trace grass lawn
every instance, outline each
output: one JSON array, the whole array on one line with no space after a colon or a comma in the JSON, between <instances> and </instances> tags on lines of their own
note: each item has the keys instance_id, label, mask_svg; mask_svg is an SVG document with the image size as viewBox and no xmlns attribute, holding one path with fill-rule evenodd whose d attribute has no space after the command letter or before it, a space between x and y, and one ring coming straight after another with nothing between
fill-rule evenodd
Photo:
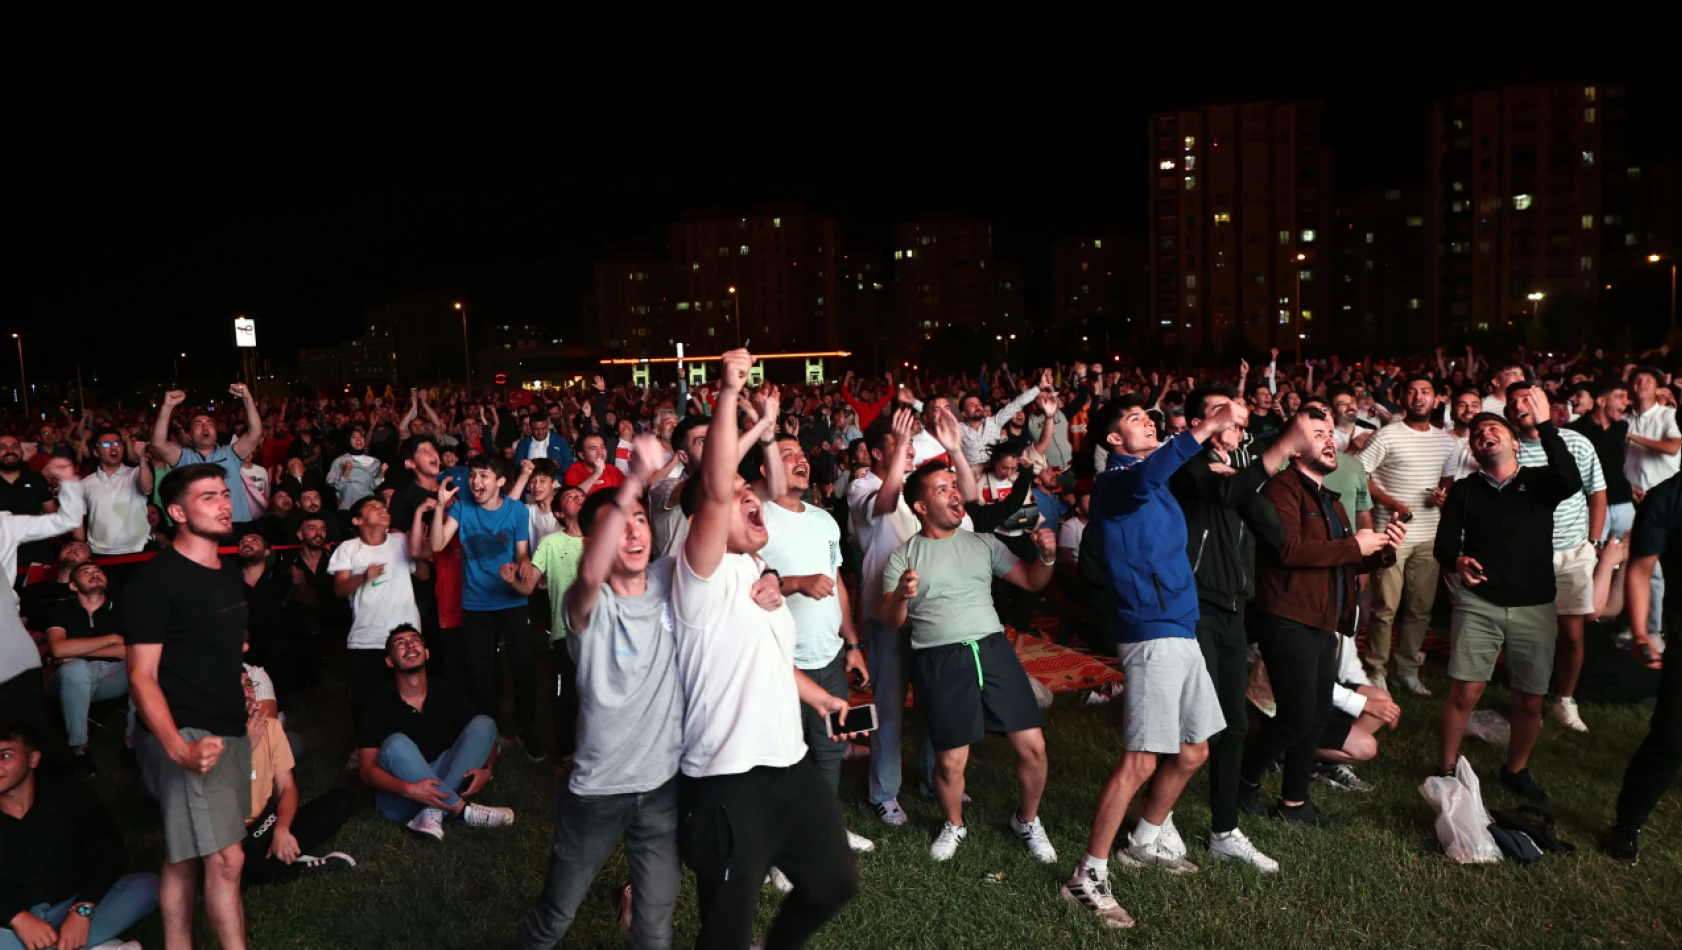
<instances>
[{"instance_id":1,"label":"grass lawn","mask_svg":"<svg viewBox=\"0 0 1682 950\"><path fill-rule=\"evenodd\" d=\"M1645 733L1647 716L1640 708L1583 707L1592 732L1579 737L1548 723L1533 764L1564 838L1580 848L1576 857L1548 857L1537 867L1456 865L1443 856L1432 831L1432 811L1416 789L1435 758L1436 699L1404 697L1401 729L1381 736L1381 757L1360 770L1379 789L1363 796L1315 785L1316 802L1349 825L1335 834L1296 829L1247 817L1243 828L1284 867L1273 878L1208 860L1207 783L1195 779L1175 816L1202 871L1184 877L1111 869L1117 896L1139 922L1133 930L1113 933L1058 896L1058 885L1083 851L1094 794L1119 752L1120 706L1084 707L1063 695L1047 715L1051 778L1042 813L1061 858L1055 867L1040 866L1009 835L1006 825L1015 804L1010 747L991 738L971 757L971 835L952 861L937 866L926 853L938 823L936 808L909 787L901 798L912 820L899 830L880 825L862 795L865 761L847 762L842 789L852 828L877 842L877 853L862 856L863 892L812 944L817 947L1340 947L1677 947L1682 937L1682 795L1667 795L1644 834L1642 864L1633 870L1604 859L1595 849L1629 757ZM517 826L500 832L450 825L443 843L422 839L364 808L331 844L358 859L356 870L246 895L247 928L253 948L470 948L506 946L543 881L550 841L553 791L561 779L515 752L505 758L484 801L516 808ZM141 794L135 774L119 768L109 732L96 734L101 789L126 832L133 868L156 868L162 854L158 812ZM341 769L350 744L340 685L332 678L318 699L316 714L291 720L309 741L298 775L306 797L348 779ZM615 855L583 906L564 946L620 946L614 892L627 875L622 855ZM1489 746L1469 738L1465 750L1481 774L1490 807L1513 804L1493 776L1502 756ZM676 918L678 946L691 946L698 928L691 880L686 879ZM148 949L163 946L156 916L133 933ZM1506 689L1492 685L1484 706L1506 713ZM760 931L772 918L778 897L766 889ZM1440 696L1448 684L1438 664L1425 675ZM214 946L200 910L199 946ZM1003 884L982 884L984 875L1004 871Z\"/></svg>"}]
</instances>

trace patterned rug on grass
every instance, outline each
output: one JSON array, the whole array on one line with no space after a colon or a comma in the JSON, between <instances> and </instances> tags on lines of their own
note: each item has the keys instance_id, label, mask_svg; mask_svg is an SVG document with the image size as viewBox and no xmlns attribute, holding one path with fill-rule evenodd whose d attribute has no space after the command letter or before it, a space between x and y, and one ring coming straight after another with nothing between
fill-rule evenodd
<instances>
[{"instance_id":1,"label":"patterned rug on grass","mask_svg":"<svg viewBox=\"0 0 1682 950\"><path fill-rule=\"evenodd\" d=\"M1033 622L1034 633L1021 632L1007 626L1005 633L1014 645L1019 659L1027 672L1053 693L1090 690L1111 683L1119 682L1124 678L1113 662L1107 663L1099 657L1056 644L1052 639L1057 628L1057 620L1046 617L1036 617ZM872 691L853 689L849 700L854 706L874 702ZM909 688L907 706L913 705Z\"/></svg>"}]
</instances>

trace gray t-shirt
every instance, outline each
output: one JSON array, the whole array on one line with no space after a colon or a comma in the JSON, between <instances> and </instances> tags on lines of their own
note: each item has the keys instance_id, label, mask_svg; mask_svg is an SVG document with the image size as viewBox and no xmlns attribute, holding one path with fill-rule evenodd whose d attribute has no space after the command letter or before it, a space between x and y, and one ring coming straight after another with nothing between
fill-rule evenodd
<instances>
[{"instance_id":1,"label":"gray t-shirt","mask_svg":"<svg viewBox=\"0 0 1682 950\"><path fill-rule=\"evenodd\" d=\"M1003 576L1020 561L998 539L959 529L946 539L935 540L916 533L890 555L883 576L884 597L895 589L907 568L917 571L919 593L909 603L908 618L912 628L911 645L916 650L968 641L1001 631L1003 627L993 605L991 585L994 578Z\"/></svg>"},{"instance_id":2,"label":"gray t-shirt","mask_svg":"<svg viewBox=\"0 0 1682 950\"><path fill-rule=\"evenodd\" d=\"M648 487L646 505L651 535L650 561L670 556L675 556L687 538L689 523L679 503L682 480L675 478L668 478Z\"/></svg>"},{"instance_id":3,"label":"gray t-shirt","mask_svg":"<svg viewBox=\"0 0 1682 950\"><path fill-rule=\"evenodd\" d=\"M665 784L678 773L682 742L683 693L677 667L673 621L669 606L674 559L664 558L649 564L646 589L639 597L618 597L605 582L585 629L571 631L565 642L576 664L579 701L578 742L569 787L573 794L591 796L648 792ZM565 596L570 598L579 585L574 584Z\"/></svg>"}]
</instances>

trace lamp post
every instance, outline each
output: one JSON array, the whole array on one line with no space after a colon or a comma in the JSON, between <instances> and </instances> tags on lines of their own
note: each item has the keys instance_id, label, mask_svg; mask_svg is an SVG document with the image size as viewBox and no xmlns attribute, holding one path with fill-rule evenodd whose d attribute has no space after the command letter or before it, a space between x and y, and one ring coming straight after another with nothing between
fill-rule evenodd
<instances>
[{"instance_id":1,"label":"lamp post","mask_svg":"<svg viewBox=\"0 0 1682 950\"><path fill-rule=\"evenodd\" d=\"M180 360L186 358L187 354L184 352L180 352L177 357L173 358L172 361L174 368L174 377L177 388L180 386L181 375L179 369Z\"/></svg>"},{"instance_id":2,"label":"lamp post","mask_svg":"<svg viewBox=\"0 0 1682 950\"><path fill-rule=\"evenodd\" d=\"M465 388L471 394L471 354L469 346L468 327L467 317L468 313L466 306L460 302L456 302L453 307L461 312L464 344L464 368L466 383Z\"/></svg>"},{"instance_id":3,"label":"lamp post","mask_svg":"<svg viewBox=\"0 0 1682 950\"><path fill-rule=\"evenodd\" d=\"M13 333L12 336L17 342L20 371L20 379L23 403L26 417L30 414L29 396L22 340L20 333Z\"/></svg>"},{"instance_id":4,"label":"lamp post","mask_svg":"<svg viewBox=\"0 0 1682 950\"><path fill-rule=\"evenodd\" d=\"M727 288L727 293L732 297L732 309L735 313L733 318L737 329L736 338L737 347L741 347L743 338L743 317L737 287L732 285Z\"/></svg>"},{"instance_id":5,"label":"lamp post","mask_svg":"<svg viewBox=\"0 0 1682 950\"><path fill-rule=\"evenodd\" d=\"M1301 299L1301 265L1306 259L1306 254L1298 253L1295 257L1296 264L1295 271L1295 291L1293 297L1296 308L1297 357L1299 365L1303 360L1305 348L1305 337L1302 326L1303 318L1303 311Z\"/></svg>"},{"instance_id":6,"label":"lamp post","mask_svg":"<svg viewBox=\"0 0 1682 950\"><path fill-rule=\"evenodd\" d=\"M1673 259L1670 266L1670 332L1675 333L1677 326L1677 262ZM1647 256L1648 263L1659 263L1663 258L1658 254L1651 254Z\"/></svg>"},{"instance_id":7,"label":"lamp post","mask_svg":"<svg viewBox=\"0 0 1682 950\"><path fill-rule=\"evenodd\" d=\"M1546 297L1543 292L1538 291L1527 294L1527 299L1533 302L1533 314L1532 312L1533 323L1540 327L1540 313L1541 301Z\"/></svg>"},{"instance_id":8,"label":"lamp post","mask_svg":"<svg viewBox=\"0 0 1682 950\"><path fill-rule=\"evenodd\" d=\"M1004 349L1004 361L1008 364L1009 356L1009 345L1011 341L1016 339L1016 334L1012 333L1007 336L1002 334L996 335L996 341L1003 341Z\"/></svg>"}]
</instances>

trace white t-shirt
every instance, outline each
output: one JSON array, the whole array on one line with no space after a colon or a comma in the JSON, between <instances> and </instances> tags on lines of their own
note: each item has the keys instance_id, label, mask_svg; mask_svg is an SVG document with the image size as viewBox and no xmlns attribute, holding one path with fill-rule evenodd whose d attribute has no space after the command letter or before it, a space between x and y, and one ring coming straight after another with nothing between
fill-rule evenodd
<instances>
[{"instance_id":1,"label":"white t-shirt","mask_svg":"<svg viewBox=\"0 0 1682 950\"><path fill-rule=\"evenodd\" d=\"M1631 485L1644 491L1650 490L1677 473L1682 458L1675 454L1668 455L1629 442L1627 446L1624 466L1626 477ZM1624 417L1629 427L1629 434L1655 440L1661 440L1682 437L1682 429L1678 428L1675 409L1655 402L1645 413L1638 413L1632 404Z\"/></svg>"},{"instance_id":2,"label":"white t-shirt","mask_svg":"<svg viewBox=\"0 0 1682 950\"><path fill-rule=\"evenodd\" d=\"M527 455L520 462L528 459L534 460L548 457L549 436L541 441L534 439L530 442Z\"/></svg>"},{"instance_id":3,"label":"white t-shirt","mask_svg":"<svg viewBox=\"0 0 1682 950\"><path fill-rule=\"evenodd\" d=\"M901 493L895 512L879 518L872 510L883 482L873 471L866 471L848 486L847 502L862 555L860 594L862 601L862 616L866 619L880 619L880 610L883 597L882 577L888 559L908 538L919 530L919 523Z\"/></svg>"},{"instance_id":4,"label":"white t-shirt","mask_svg":"<svg viewBox=\"0 0 1682 950\"><path fill-rule=\"evenodd\" d=\"M542 539L558 530L559 524L557 517L552 510L547 513L542 512L539 505L535 503L526 503L529 517L529 551L535 552Z\"/></svg>"},{"instance_id":5,"label":"white t-shirt","mask_svg":"<svg viewBox=\"0 0 1682 950\"><path fill-rule=\"evenodd\" d=\"M1077 518L1071 516L1062 522L1059 528L1058 548L1072 548L1078 554L1087 524Z\"/></svg>"},{"instance_id":6,"label":"white t-shirt","mask_svg":"<svg viewBox=\"0 0 1682 950\"><path fill-rule=\"evenodd\" d=\"M914 465L919 466L932 459L948 455L946 451L932 435L925 430L921 430L913 435L912 442L914 454Z\"/></svg>"},{"instance_id":7,"label":"white t-shirt","mask_svg":"<svg viewBox=\"0 0 1682 950\"><path fill-rule=\"evenodd\" d=\"M770 540L759 553L764 562L785 578L820 574L827 576L839 586L838 570L842 562L839 526L831 514L814 506L804 504L801 512L790 511L775 503L766 503L761 508ZM841 648L842 615L838 590L818 601L801 593L788 596L785 601L794 618L796 627L795 666L803 670L820 669L833 661Z\"/></svg>"},{"instance_id":8,"label":"white t-shirt","mask_svg":"<svg viewBox=\"0 0 1682 950\"><path fill-rule=\"evenodd\" d=\"M411 576L415 566L409 556L407 535L390 532L382 545L369 545L356 538L345 540L334 550L328 566L330 574L348 570L352 574L362 573L373 563L383 564L382 573L373 580L360 585L350 597L354 620L347 639L349 649L384 649L388 635L398 625L408 623L420 628L420 617L414 598Z\"/></svg>"},{"instance_id":9,"label":"white t-shirt","mask_svg":"<svg viewBox=\"0 0 1682 950\"><path fill-rule=\"evenodd\" d=\"M774 611L763 610L751 597L750 590L762 574L761 562L749 554L726 554L710 578L702 579L688 565L686 551L680 550L674 573L672 598L679 674L684 690L682 773L693 778L743 773L760 766L784 768L797 764L807 753L794 673L795 621L786 604Z\"/></svg>"},{"instance_id":10,"label":"white t-shirt","mask_svg":"<svg viewBox=\"0 0 1682 950\"><path fill-rule=\"evenodd\" d=\"M1482 411L1488 413L1504 416L1506 404L1505 399L1491 394L1483 397L1482 404Z\"/></svg>"},{"instance_id":11,"label":"white t-shirt","mask_svg":"<svg viewBox=\"0 0 1682 950\"><path fill-rule=\"evenodd\" d=\"M1479 467L1469 448L1469 437L1463 438L1448 431L1449 436L1455 441L1455 447L1446 456L1441 476L1456 481L1469 476L1479 471Z\"/></svg>"}]
</instances>

